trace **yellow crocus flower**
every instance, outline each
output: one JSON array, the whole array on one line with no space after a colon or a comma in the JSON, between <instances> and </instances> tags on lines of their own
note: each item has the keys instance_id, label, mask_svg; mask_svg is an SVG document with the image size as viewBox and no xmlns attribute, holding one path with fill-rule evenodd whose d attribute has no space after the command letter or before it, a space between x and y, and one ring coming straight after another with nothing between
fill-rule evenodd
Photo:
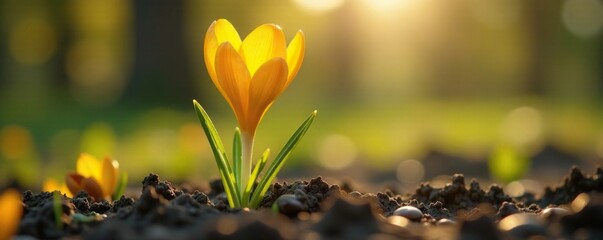
<instances>
[{"instance_id":1,"label":"yellow crocus flower","mask_svg":"<svg viewBox=\"0 0 603 240\"><path fill-rule=\"evenodd\" d=\"M224 19L219 19L211 24L205 37L204 50L205 63L209 74L216 87L225 98L233 110L238 120L241 132L254 133L262 117L271 104L289 85L297 73L303 60L305 44L303 32L299 30L287 48L284 34L279 26L272 24L265 24L258 27L249 34L245 39L241 40L238 33L231 23Z\"/></svg>"},{"instance_id":2,"label":"yellow crocus flower","mask_svg":"<svg viewBox=\"0 0 603 240\"><path fill-rule=\"evenodd\" d=\"M263 116L277 97L287 88L300 69L304 57L305 41L303 32L299 30L287 47L284 33L279 26L272 24L265 24L256 28L242 40L236 30L230 22L224 19L218 19L211 24L206 34L204 45L204 59L209 74L214 84L232 108L236 116L241 133L243 148L243 165L242 170L246 173L250 172L253 143L256 129ZM243 179L244 184L247 179Z\"/></svg>"},{"instance_id":3,"label":"yellow crocus flower","mask_svg":"<svg viewBox=\"0 0 603 240\"><path fill-rule=\"evenodd\" d=\"M100 160L93 156L85 153L82 153L77 160L75 173L68 173L66 177L66 184L68 188L73 195L82 190L86 191L90 196L94 197L96 201L105 200L111 200L111 196L117 187L118 171L119 166L118 162L107 157Z\"/></svg>"},{"instance_id":4,"label":"yellow crocus flower","mask_svg":"<svg viewBox=\"0 0 603 240\"><path fill-rule=\"evenodd\" d=\"M0 240L9 239L16 233L21 217L23 209L23 206L20 193L13 189L9 189L0 195Z\"/></svg>"}]
</instances>

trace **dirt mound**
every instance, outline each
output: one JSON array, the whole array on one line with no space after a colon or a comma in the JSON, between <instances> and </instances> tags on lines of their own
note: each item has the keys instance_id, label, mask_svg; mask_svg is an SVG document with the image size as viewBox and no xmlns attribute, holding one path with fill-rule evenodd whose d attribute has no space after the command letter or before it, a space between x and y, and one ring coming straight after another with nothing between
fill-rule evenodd
<instances>
[{"instance_id":1,"label":"dirt mound","mask_svg":"<svg viewBox=\"0 0 603 240\"><path fill-rule=\"evenodd\" d=\"M568 238L583 237L598 239L603 238L603 171L598 167L592 175L584 175L578 168L572 168L559 185L553 188L547 187L541 198L528 193L516 198L508 197L500 186L493 185L484 190L476 180L470 181L467 187L463 174L454 174L450 183L441 188L435 188L426 183L420 184L413 193L403 196L387 191L374 193L362 193L326 183L319 177L306 181L275 183L264 197L259 210L239 209L230 209L220 180L210 182L211 190L207 192L176 186L170 182L161 180L157 174L149 174L142 182L142 194L136 199L123 197L112 202L96 202L83 191L70 198L62 195L60 204L62 212L54 211L53 194L49 192L34 193L25 190L23 200L24 214L17 234L46 239L68 238L79 239L301 239L365 239L369 238L388 239L423 239L462 238L493 239L524 238L539 236L547 238Z\"/></svg>"}]
</instances>

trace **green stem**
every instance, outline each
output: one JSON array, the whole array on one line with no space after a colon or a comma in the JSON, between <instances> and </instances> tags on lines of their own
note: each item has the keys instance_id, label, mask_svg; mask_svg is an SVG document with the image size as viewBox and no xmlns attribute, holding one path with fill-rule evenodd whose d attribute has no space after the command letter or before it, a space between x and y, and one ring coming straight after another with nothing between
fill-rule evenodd
<instances>
[{"instance_id":1,"label":"green stem","mask_svg":"<svg viewBox=\"0 0 603 240\"><path fill-rule=\"evenodd\" d=\"M238 182L239 188L241 195L239 196L244 196L245 189L249 180L251 172L252 161L253 151L254 138L255 132L250 132L244 131L241 133L242 141L242 158L240 174L241 174L240 182ZM249 203L249 199L241 199L241 207L248 207Z\"/></svg>"}]
</instances>

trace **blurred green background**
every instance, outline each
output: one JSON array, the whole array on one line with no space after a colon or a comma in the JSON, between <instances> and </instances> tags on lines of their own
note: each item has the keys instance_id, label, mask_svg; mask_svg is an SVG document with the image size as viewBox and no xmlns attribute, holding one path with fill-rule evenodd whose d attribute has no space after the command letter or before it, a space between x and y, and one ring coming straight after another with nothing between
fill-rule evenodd
<instances>
[{"instance_id":1,"label":"blurred green background","mask_svg":"<svg viewBox=\"0 0 603 240\"><path fill-rule=\"evenodd\" d=\"M282 176L307 178L321 175L352 178L356 181L414 183L461 171L468 175L505 183L519 178L558 179L574 163L589 169L603 162L603 0L489 0L261 0L257 1L147 0L0 0L0 186L16 180L23 186L37 189L46 177L61 178L74 167L79 152L88 152L99 157L108 155L117 159L135 185L151 171L171 181L204 180L218 177L216 166L190 102L195 98L207 109L229 147L236 122L230 109L208 77L203 60L203 41L206 29L214 19L225 18L232 22L242 37L264 22L280 24L289 40L299 28L305 32L307 42L305 60L295 81L272 107L259 127L256 144L256 157L267 147L277 151L303 119L314 109L320 110L315 124L287 164Z\"/></svg>"}]
</instances>

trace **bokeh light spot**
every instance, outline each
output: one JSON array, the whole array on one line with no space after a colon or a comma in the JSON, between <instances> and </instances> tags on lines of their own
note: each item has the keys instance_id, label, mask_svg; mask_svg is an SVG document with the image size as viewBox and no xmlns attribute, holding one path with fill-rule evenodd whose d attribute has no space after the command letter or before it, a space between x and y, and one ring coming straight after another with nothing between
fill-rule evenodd
<instances>
[{"instance_id":1,"label":"bokeh light spot","mask_svg":"<svg viewBox=\"0 0 603 240\"><path fill-rule=\"evenodd\" d=\"M114 57L111 53L113 50L108 44L96 41L80 41L72 46L68 51L67 60L67 73L73 84L73 95L82 103L96 105L100 105L114 101L119 95L124 84L124 78L115 62Z\"/></svg>"},{"instance_id":2,"label":"bokeh light spot","mask_svg":"<svg viewBox=\"0 0 603 240\"><path fill-rule=\"evenodd\" d=\"M543 192L543 185L538 182L534 180L528 179L522 179L520 180L512 181L504 187L504 192L508 194L509 196L514 197L518 197L524 194L525 193L531 193L537 196L541 195Z\"/></svg>"},{"instance_id":3,"label":"bokeh light spot","mask_svg":"<svg viewBox=\"0 0 603 240\"><path fill-rule=\"evenodd\" d=\"M357 150L355 144L348 137L341 135L334 134L326 137L322 142L318 149L318 157L320 165L326 168L334 170L342 169L348 166L353 162L354 162L357 156Z\"/></svg>"},{"instance_id":4,"label":"bokeh light spot","mask_svg":"<svg viewBox=\"0 0 603 240\"><path fill-rule=\"evenodd\" d=\"M523 145L535 141L542 135L543 123L540 111L532 107L523 106L513 110L508 114L503 123L501 129L501 133L504 139L514 144Z\"/></svg>"},{"instance_id":5,"label":"bokeh light spot","mask_svg":"<svg viewBox=\"0 0 603 240\"><path fill-rule=\"evenodd\" d=\"M57 46L57 36L55 30L52 25L42 19L34 18L27 18L15 24L10 32L9 41L9 49L12 57L19 63L25 65L37 65L48 61L55 51Z\"/></svg>"},{"instance_id":6,"label":"bokeh light spot","mask_svg":"<svg viewBox=\"0 0 603 240\"><path fill-rule=\"evenodd\" d=\"M28 130L20 126L14 125L11 125L4 127L0 133L0 143L1 151L3 158L8 160L21 159L27 156L32 150L32 139Z\"/></svg>"},{"instance_id":7,"label":"bokeh light spot","mask_svg":"<svg viewBox=\"0 0 603 240\"><path fill-rule=\"evenodd\" d=\"M425 174L425 170L423 164L418 161L413 159L409 159L402 162L398 165L396 172L397 179L402 182L407 183L414 183L418 182L422 180Z\"/></svg>"},{"instance_id":8,"label":"bokeh light spot","mask_svg":"<svg viewBox=\"0 0 603 240\"><path fill-rule=\"evenodd\" d=\"M518 181L515 181L511 182L505 186L504 191L507 194L512 197L517 197L522 195L525 193L525 189L523 185Z\"/></svg>"},{"instance_id":9,"label":"bokeh light spot","mask_svg":"<svg viewBox=\"0 0 603 240\"><path fill-rule=\"evenodd\" d=\"M562 7L562 19L565 26L571 33L579 37L586 38L595 36L603 27L603 2L599 0L566 0Z\"/></svg>"}]
</instances>

